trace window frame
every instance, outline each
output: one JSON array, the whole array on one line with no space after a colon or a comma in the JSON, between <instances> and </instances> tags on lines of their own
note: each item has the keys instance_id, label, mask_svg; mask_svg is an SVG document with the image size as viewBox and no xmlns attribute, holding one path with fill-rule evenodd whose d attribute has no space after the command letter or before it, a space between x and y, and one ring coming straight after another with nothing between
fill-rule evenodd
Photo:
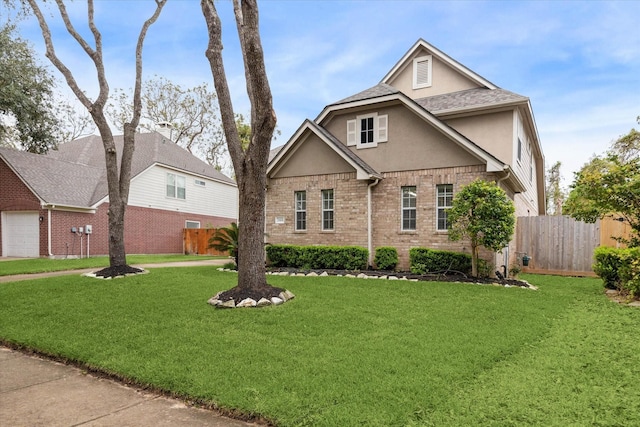
<instances>
[{"instance_id":1,"label":"window frame","mask_svg":"<svg viewBox=\"0 0 640 427\"><path fill-rule=\"evenodd\" d=\"M417 186L413 185L414 186L402 186L400 194L401 196L401 231L408 232L415 232L417 229ZM413 197L405 198L405 194L410 195L411 191L413 193ZM409 206L406 206L405 205L405 201L409 201ZM413 206L410 206L411 205L410 201L413 200ZM410 212L413 212L413 217L411 217ZM405 217L405 213L407 213L409 217ZM409 227L405 227L405 224L408 220L407 226ZM412 223L413 221L413 228L411 228Z\"/></svg>"},{"instance_id":2,"label":"window frame","mask_svg":"<svg viewBox=\"0 0 640 427\"><path fill-rule=\"evenodd\" d=\"M322 231L335 231L335 194L334 189L325 189L321 191L321 227ZM326 206L330 203L330 207ZM330 198L325 196L329 196L330 194Z\"/></svg>"},{"instance_id":3,"label":"window frame","mask_svg":"<svg viewBox=\"0 0 640 427\"><path fill-rule=\"evenodd\" d=\"M355 119L347 120L347 146L354 146L358 149L375 148L380 143L388 142L388 114L378 114L378 112L357 115ZM367 130L368 133L372 133L373 140L368 142L361 142L363 130L362 123L363 120L368 120L371 119L373 128Z\"/></svg>"},{"instance_id":4,"label":"window frame","mask_svg":"<svg viewBox=\"0 0 640 427\"><path fill-rule=\"evenodd\" d=\"M294 227L295 231L307 231L307 202L306 193L305 189L300 191L294 191ZM300 224L303 227L299 227ZM301 203L301 205L298 204Z\"/></svg>"},{"instance_id":5,"label":"window frame","mask_svg":"<svg viewBox=\"0 0 640 427\"><path fill-rule=\"evenodd\" d=\"M201 227L201 223L200 221L190 220L185 220L185 228L188 229L200 229ZM188 225L189 223L193 224L197 224L197 227L189 227Z\"/></svg>"},{"instance_id":6,"label":"window frame","mask_svg":"<svg viewBox=\"0 0 640 427\"><path fill-rule=\"evenodd\" d=\"M454 190L453 189L453 184L437 184L436 187L436 230L441 232L448 231L449 224L447 220L447 212L452 206ZM441 225L441 220L445 221L444 222L444 229ZM445 193L441 194L441 189L443 189ZM445 204L441 205L441 200L443 200ZM451 190L448 193L447 190Z\"/></svg>"},{"instance_id":7,"label":"window frame","mask_svg":"<svg viewBox=\"0 0 640 427\"><path fill-rule=\"evenodd\" d=\"M167 172L165 180L165 197L178 200L186 200L186 177L181 175L176 174L171 172ZM171 192L171 195L169 191L170 187L174 188ZM182 197L180 197L180 189L182 189ZM171 179L173 179L173 185L170 184ZM181 180L182 186L179 185Z\"/></svg>"}]
</instances>

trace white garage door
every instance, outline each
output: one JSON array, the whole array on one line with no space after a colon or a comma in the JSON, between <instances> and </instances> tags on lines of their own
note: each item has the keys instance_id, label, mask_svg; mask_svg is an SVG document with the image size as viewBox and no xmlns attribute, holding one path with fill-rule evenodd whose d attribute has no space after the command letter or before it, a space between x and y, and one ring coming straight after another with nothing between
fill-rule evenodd
<instances>
[{"instance_id":1,"label":"white garage door","mask_svg":"<svg viewBox=\"0 0 640 427\"><path fill-rule=\"evenodd\" d=\"M37 212L4 212L3 237L3 255L9 257L39 257L39 216Z\"/></svg>"}]
</instances>

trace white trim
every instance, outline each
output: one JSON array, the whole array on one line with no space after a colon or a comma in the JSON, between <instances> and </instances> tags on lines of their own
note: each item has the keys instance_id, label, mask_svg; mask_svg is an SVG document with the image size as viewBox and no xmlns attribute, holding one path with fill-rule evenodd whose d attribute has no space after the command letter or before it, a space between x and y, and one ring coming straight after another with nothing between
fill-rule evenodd
<instances>
[{"instance_id":1,"label":"white trim","mask_svg":"<svg viewBox=\"0 0 640 427\"><path fill-rule=\"evenodd\" d=\"M424 88L432 86L432 55L427 55L425 56L417 57L413 59L412 63L413 67L413 89L417 89Z\"/></svg>"},{"instance_id":2,"label":"white trim","mask_svg":"<svg viewBox=\"0 0 640 427\"><path fill-rule=\"evenodd\" d=\"M489 81L460 63L422 39L419 39L384 77L381 81L381 83L388 83L390 79L406 66L408 61L420 48L424 48L441 61L447 64L479 85L492 89L497 89L498 87Z\"/></svg>"},{"instance_id":3,"label":"white trim","mask_svg":"<svg viewBox=\"0 0 640 427\"><path fill-rule=\"evenodd\" d=\"M378 117L377 111L376 113L371 113L360 115L356 117L356 148L359 149L376 148L378 143L377 139ZM372 119L373 129L366 131L371 131L373 135L373 141L364 143L361 142L362 138L362 120Z\"/></svg>"}]
</instances>

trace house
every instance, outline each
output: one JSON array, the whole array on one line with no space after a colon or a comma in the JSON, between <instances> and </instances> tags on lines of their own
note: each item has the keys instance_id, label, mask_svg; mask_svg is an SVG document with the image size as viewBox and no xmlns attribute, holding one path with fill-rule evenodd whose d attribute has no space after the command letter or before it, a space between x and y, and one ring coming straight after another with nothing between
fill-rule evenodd
<instances>
[{"instance_id":1,"label":"house","mask_svg":"<svg viewBox=\"0 0 640 427\"><path fill-rule=\"evenodd\" d=\"M59 145L59 149L46 155L38 155L0 147L0 257L72 257L108 254L108 195L104 151L100 136L93 135ZM125 247L128 254L183 253L183 228L211 227L226 226L237 220L238 206L238 194L235 182L185 150L159 132L137 134L132 164L130 192L125 218ZM122 153L123 137L115 137L118 153Z\"/></svg>"},{"instance_id":2,"label":"house","mask_svg":"<svg viewBox=\"0 0 640 427\"><path fill-rule=\"evenodd\" d=\"M351 245L367 247L372 257L377 247L392 246L398 249L400 268L409 268L409 248L422 247L469 252L469 242L450 242L447 233L447 211L460 188L478 178L496 182L515 203L517 216L541 215L545 213L544 159L531 105L528 98L500 88L423 40L418 40L377 85L325 107L315 120L305 120L284 146L273 150L268 169L266 232L269 243ZM486 252L481 255L497 267L514 260L515 248L512 244L500 254Z\"/></svg>"}]
</instances>

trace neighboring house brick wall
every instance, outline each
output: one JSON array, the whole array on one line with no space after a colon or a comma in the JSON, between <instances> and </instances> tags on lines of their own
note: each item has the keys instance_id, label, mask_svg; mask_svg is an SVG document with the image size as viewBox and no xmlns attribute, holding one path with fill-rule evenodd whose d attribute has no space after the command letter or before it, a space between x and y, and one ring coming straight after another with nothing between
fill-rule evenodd
<instances>
[{"instance_id":1,"label":"neighboring house brick wall","mask_svg":"<svg viewBox=\"0 0 640 427\"><path fill-rule=\"evenodd\" d=\"M128 206L125 215L125 249L128 254L148 254L183 253L183 238L182 231L187 220L200 222L201 227L210 226L216 228L230 225L236 219L192 214L132 206ZM89 251L91 256L108 255L109 251L108 242L108 215L109 203L104 203L98 207L95 214L63 211L52 211L52 218L52 251L55 257L80 256L80 236L70 232L71 227L84 227L88 224L92 225L93 232L89 238ZM82 236L82 253L86 256L87 244L87 235Z\"/></svg>"},{"instance_id":2,"label":"neighboring house brick wall","mask_svg":"<svg viewBox=\"0 0 640 427\"><path fill-rule=\"evenodd\" d=\"M40 208L40 201L8 166L4 161L0 161L0 181L1 185L0 212L7 211L38 211L41 217L43 213ZM46 254L46 225L41 223L40 234L40 251L42 254L43 246ZM0 221L0 242L2 242L2 221ZM0 256L3 256L2 249L2 244L0 244ZM43 243L43 228L44 230L44 246Z\"/></svg>"}]
</instances>

